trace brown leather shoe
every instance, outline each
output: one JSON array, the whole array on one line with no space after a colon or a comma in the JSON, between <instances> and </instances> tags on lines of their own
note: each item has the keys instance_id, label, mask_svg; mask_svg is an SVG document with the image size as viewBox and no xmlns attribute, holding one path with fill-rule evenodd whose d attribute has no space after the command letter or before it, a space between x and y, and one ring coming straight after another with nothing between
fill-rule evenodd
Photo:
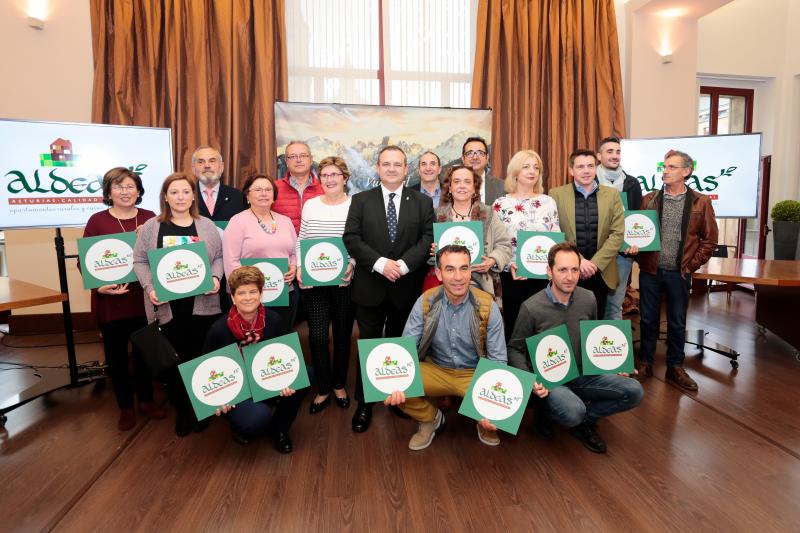
<instances>
[{"instance_id":1,"label":"brown leather shoe","mask_svg":"<svg viewBox=\"0 0 800 533\"><path fill-rule=\"evenodd\" d=\"M687 390L694 391L698 390L698 385L687 373L682 367L669 367L666 372L665 377L666 381L672 381L680 387Z\"/></svg>"},{"instance_id":2,"label":"brown leather shoe","mask_svg":"<svg viewBox=\"0 0 800 533\"><path fill-rule=\"evenodd\" d=\"M631 377L633 377L641 382L645 381L648 378L653 376L653 368L652 363L639 362L634 369L638 372Z\"/></svg>"}]
</instances>

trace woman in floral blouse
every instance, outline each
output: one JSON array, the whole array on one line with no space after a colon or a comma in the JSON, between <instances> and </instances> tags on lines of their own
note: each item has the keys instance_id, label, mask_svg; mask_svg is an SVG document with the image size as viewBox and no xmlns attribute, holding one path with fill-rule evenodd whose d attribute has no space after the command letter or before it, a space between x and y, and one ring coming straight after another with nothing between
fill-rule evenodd
<instances>
[{"instance_id":1,"label":"woman in floral blouse","mask_svg":"<svg viewBox=\"0 0 800 533\"><path fill-rule=\"evenodd\" d=\"M541 157L534 150L523 150L516 153L509 162L505 182L506 196L499 197L493 204L494 212L506 226L512 244L512 258L500 276L502 289L503 311L506 340L510 339L521 304L532 295L545 288L548 282L546 279L527 279L516 275L517 232L522 231L560 231L559 221L556 203L551 197L543 194Z\"/></svg>"}]
</instances>

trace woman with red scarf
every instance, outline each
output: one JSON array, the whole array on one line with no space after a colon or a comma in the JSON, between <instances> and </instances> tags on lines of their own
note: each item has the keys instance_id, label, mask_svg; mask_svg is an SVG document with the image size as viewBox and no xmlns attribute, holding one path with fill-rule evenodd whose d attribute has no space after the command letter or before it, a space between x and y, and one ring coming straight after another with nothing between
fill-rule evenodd
<instances>
[{"instance_id":1,"label":"woman with red scarf","mask_svg":"<svg viewBox=\"0 0 800 533\"><path fill-rule=\"evenodd\" d=\"M285 334L285 328L279 315L274 311L265 309L260 300L265 280L260 269L250 266L236 268L228 277L233 305L228 315L220 318L213 324L208 332L202 353L207 353L235 343L241 347ZM251 439L263 435L269 435L273 438L276 449L282 453L291 453L292 445L288 432L299 410L308 389L297 391L285 387L278 397L256 403L249 399L235 406L224 406L217 414L226 414L231 426L233 436L236 441L245 444Z\"/></svg>"}]
</instances>

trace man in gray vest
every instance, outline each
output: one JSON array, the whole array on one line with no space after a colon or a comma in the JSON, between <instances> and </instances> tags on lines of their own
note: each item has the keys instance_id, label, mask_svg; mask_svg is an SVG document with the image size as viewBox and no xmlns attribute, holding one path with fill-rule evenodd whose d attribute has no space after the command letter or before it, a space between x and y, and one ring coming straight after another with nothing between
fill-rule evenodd
<instances>
[{"instance_id":1,"label":"man in gray vest","mask_svg":"<svg viewBox=\"0 0 800 533\"><path fill-rule=\"evenodd\" d=\"M418 430L408 443L411 450L422 450L430 445L437 431L444 423L444 414L426 398L453 395L463 397L467 391L481 356L505 364L507 359L502 317L493 297L484 291L471 287L470 252L464 245L446 245L437 252L435 273L443 285L428 290L417 300L405 325L403 336L415 337L420 360L420 371L426 397L406 399L403 392L395 391L384 401L386 405L398 406L419 424ZM500 441L494 424L483 418L477 425L478 437L486 445L497 446Z\"/></svg>"}]
</instances>

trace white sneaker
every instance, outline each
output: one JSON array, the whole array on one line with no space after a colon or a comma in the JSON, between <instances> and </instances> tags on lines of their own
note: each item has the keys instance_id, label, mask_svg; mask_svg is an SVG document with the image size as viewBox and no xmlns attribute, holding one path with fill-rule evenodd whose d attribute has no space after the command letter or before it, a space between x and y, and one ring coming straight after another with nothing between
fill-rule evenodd
<instances>
[{"instance_id":1,"label":"white sneaker","mask_svg":"<svg viewBox=\"0 0 800 533\"><path fill-rule=\"evenodd\" d=\"M441 410L438 409L434 420L430 422L419 423L418 430L411 438L409 442L409 449L416 451L427 448L431 444L436 432L444 423L444 416Z\"/></svg>"}]
</instances>

